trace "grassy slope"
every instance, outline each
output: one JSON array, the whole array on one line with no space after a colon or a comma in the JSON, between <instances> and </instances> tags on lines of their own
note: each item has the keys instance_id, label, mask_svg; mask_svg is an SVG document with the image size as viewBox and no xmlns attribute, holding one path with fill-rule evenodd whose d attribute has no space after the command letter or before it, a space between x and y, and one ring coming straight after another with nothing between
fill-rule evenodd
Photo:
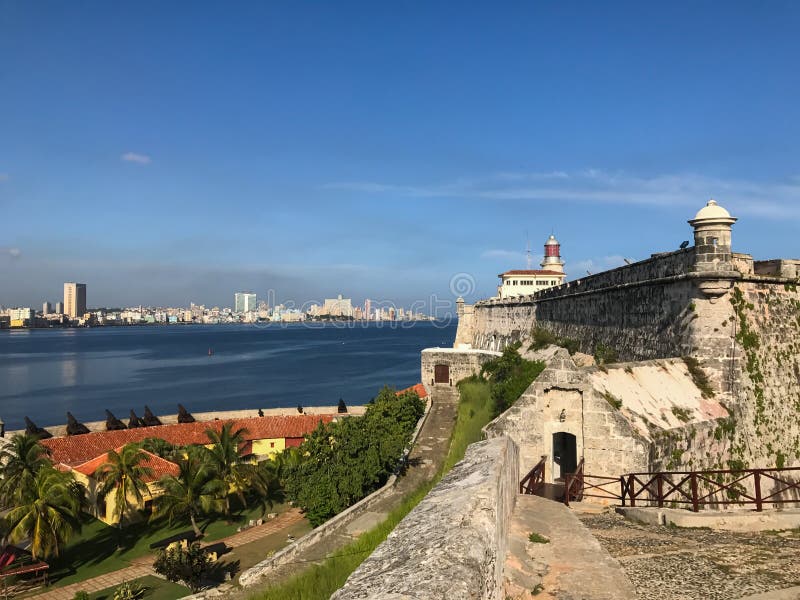
<instances>
[{"instance_id":1,"label":"grassy slope","mask_svg":"<svg viewBox=\"0 0 800 600\"><path fill-rule=\"evenodd\" d=\"M260 600L326 600L343 585L347 578L374 550L409 512L419 503L444 474L463 458L467 446L482 439L481 429L493 418L492 405L488 383L471 381L460 384L461 396L457 419L451 439L449 451L440 474L434 481L426 483L403 499L400 505L379 525L362 535L354 542L343 548L335 555L281 584L253 597Z\"/></svg>"}]
</instances>

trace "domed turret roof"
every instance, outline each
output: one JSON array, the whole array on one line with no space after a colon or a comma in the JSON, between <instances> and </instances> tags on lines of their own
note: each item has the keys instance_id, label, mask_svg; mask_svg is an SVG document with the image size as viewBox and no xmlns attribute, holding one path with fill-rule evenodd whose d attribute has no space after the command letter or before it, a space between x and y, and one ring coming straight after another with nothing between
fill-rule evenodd
<instances>
[{"instance_id":1,"label":"domed turret roof","mask_svg":"<svg viewBox=\"0 0 800 600\"><path fill-rule=\"evenodd\" d=\"M692 222L714 220L729 220L733 223L736 219L732 217L728 211L717 203L713 198L702 209L698 211Z\"/></svg>"},{"instance_id":2,"label":"domed turret roof","mask_svg":"<svg viewBox=\"0 0 800 600\"><path fill-rule=\"evenodd\" d=\"M730 213L718 204L714 199L710 199L708 203L696 214L695 219L714 218L726 218L730 217Z\"/></svg>"},{"instance_id":3,"label":"domed turret roof","mask_svg":"<svg viewBox=\"0 0 800 600\"><path fill-rule=\"evenodd\" d=\"M545 243L545 245L560 245L558 241L555 237L555 236L551 234L548 239Z\"/></svg>"}]
</instances>

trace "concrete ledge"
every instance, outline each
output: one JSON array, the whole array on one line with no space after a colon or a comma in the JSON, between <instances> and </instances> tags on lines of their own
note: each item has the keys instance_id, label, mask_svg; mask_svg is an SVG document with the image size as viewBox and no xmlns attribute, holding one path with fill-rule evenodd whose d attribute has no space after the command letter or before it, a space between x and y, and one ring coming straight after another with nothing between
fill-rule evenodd
<instances>
[{"instance_id":1,"label":"concrete ledge","mask_svg":"<svg viewBox=\"0 0 800 600\"><path fill-rule=\"evenodd\" d=\"M494 600L502 597L502 571L506 551L508 523L515 503L518 474L518 457L516 445L507 437L472 444L467 450L464 460L457 464L450 472L402 522L359 568L349 577L343 588L331 596L332 600L379 600L389 599L420 600L446 600L464 598Z\"/></svg>"},{"instance_id":2,"label":"concrete ledge","mask_svg":"<svg viewBox=\"0 0 800 600\"><path fill-rule=\"evenodd\" d=\"M650 507L617 507L616 512L633 521L649 525L657 525L674 526L688 528L706 528L736 532L776 531L800 528L800 509L789 509L783 510L769 509L759 513L752 510L735 510L723 511L705 510L695 513L687 510Z\"/></svg>"}]
</instances>

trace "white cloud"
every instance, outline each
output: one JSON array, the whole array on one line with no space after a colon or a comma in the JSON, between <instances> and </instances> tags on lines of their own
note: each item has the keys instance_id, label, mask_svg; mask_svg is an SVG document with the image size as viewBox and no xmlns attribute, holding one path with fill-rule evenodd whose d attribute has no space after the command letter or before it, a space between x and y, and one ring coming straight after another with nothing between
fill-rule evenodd
<instances>
[{"instance_id":1,"label":"white cloud","mask_svg":"<svg viewBox=\"0 0 800 600\"><path fill-rule=\"evenodd\" d=\"M0 247L0 255L6 255L12 259L16 259L20 258L22 253L20 249L15 247L8 247L4 248Z\"/></svg>"},{"instance_id":2,"label":"white cloud","mask_svg":"<svg viewBox=\"0 0 800 600\"><path fill-rule=\"evenodd\" d=\"M793 176L781 181L756 181L741 179L725 179L689 173L669 174L647 177L599 169L587 169L582 171L539 173L501 173L477 179L463 179L452 182L432 185L396 185L372 182L348 182L328 184L325 188L367 193L380 193L417 197L479 199L503 201L568 201L601 204L634 205L657 207L681 206L687 208L687 214L703 205L709 198L714 197L735 215L750 215L776 219L800 219L800 178Z\"/></svg>"},{"instance_id":3,"label":"white cloud","mask_svg":"<svg viewBox=\"0 0 800 600\"><path fill-rule=\"evenodd\" d=\"M146 165L151 163L151 157L147 155L140 154L132 152L127 152L121 156L121 160L128 162L131 162L139 164Z\"/></svg>"}]
</instances>

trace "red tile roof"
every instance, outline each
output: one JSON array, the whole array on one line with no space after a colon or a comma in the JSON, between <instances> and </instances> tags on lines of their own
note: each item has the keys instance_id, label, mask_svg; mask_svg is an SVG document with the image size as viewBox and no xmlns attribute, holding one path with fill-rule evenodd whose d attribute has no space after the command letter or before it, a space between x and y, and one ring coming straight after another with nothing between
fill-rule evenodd
<instances>
[{"instance_id":1,"label":"red tile roof","mask_svg":"<svg viewBox=\"0 0 800 600\"><path fill-rule=\"evenodd\" d=\"M396 392L397 395L401 395L407 392L413 391L416 392L419 398L423 399L427 397L428 393L425 387L421 382L410 387Z\"/></svg>"},{"instance_id":2,"label":"red tile roof","mask_svg":"<svg viewBox=\"0 0 800 600\"><path fill-rule=\"evenodd\" d=\"M141 450L147 457L139 465L152 469L152 475L144 478L145 482L155 481L166 475L178 476L179 470L178 465L147 451ZM108 461L108 453L106 452L85 463L73 467L74 470L90 477L94 477L95 472L104 464ZM119 453L122 449L122 447L114 449Z\"/></svg>"},{"instance_id":3,"label":"red tile roof","mask_svg":"<svg viewBox=\"0 0 800 600\"><path fill-rule=\"evenodd\" d=\"M551 275L564 276L565 274L561 272L550 270L512 270L499 274L498 277L502 277L508 275L544 275L546 276Z\"/></svg>"},{"instance_id":4,"label":"red tile roof","mask_svg":"<svg viewBox=\"0 0 800 600\"><path fill-rule=\"evenodd\" d=\"M79 465L126 444L139 442L150 437L161 438L174 445L208 444L209 440L204 431L210 428L220 431L223 425L232 420L216 420L183 424L174 424L114 431L103 431L74 436L45 439L40 442L51 451L51 459L56 463L60 462L70 466ZM300 438L314 430L319 422L327 423L333 420L334 415L290 415L288 416L271 416L234 419L234 430L244 428L246 432L243 437L246 441L266 439Z\"/></svg>"}]
</instances>

